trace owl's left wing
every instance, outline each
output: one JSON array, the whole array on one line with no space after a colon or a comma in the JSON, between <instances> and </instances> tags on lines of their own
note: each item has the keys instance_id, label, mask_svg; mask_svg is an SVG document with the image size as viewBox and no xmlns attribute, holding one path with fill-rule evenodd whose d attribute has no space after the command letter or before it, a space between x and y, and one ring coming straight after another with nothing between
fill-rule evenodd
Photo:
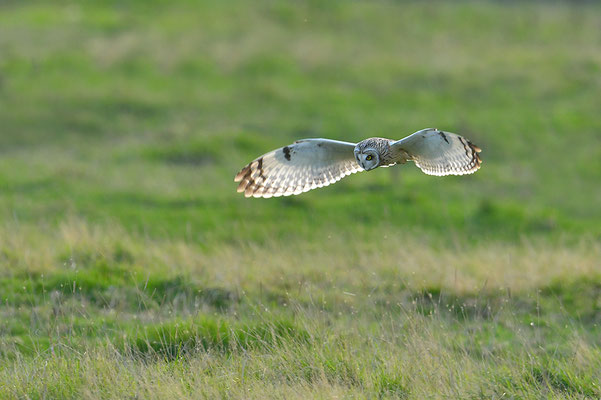
<instances>
[{"instance_id":1,"label":"owl's left wing","mask_svg":"<svg viewBox=\"0 0 601 400\"><path fill-rule=\"evenodd\" d=\"M354 153L355 144L346 142L326 139L304 139L265 154L245 166L235 177L234 181L239 183L237 191L244 192L245 197L273 197L295 195L336 182L346 176L362 170L355 160Z\"/></svg>"},{"instance_id":2,"label":"owl's left wing","mask_svg":"<svg viewBox=\"0 0 601 400\"><path fill-rule=\"evenodd\" d=\"M419 168L426 174L442 176L447 175L461 175L473 173L479 169L482 162L478 154L481 150L467 139L453 133L441 131L437 129L428 128L419 131L409 136L391 144L391 150L400 155L400 159L414 161Z\"/></svg>"}]
</instances>

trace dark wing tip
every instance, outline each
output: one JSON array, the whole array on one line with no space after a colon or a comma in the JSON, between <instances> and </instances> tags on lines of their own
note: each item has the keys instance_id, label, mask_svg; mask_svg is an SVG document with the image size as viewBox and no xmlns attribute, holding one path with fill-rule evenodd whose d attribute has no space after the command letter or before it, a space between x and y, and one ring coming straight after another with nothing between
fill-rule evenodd
<instances>
[{"instance_id":1,"label":"dark wing tip","mask_svg":"<svg viewBox=\"0 0 601 400\"><path fill-rule=\"evenodd\" d=\"M243 169L238 172L234 178L234 182L240 182L250 171L250 165L252 164L247 164Z\"/></svg>"},{"instance_id":2,"label":"dark wing tip","mask_svg":"<svg viewBox=\"0 0 601 400\"><path fill-rule=\"evenodd\" d=\"M261 157L245 166L242 170L235 175L234 182L239 182L237 189L237 193L244 193L245 197L251 197L260 187L260 182L265 180L263 173L263 158Z\"/></svg>"},{"instance_id":3,"label":"dark wing tip","mask_svg":"<svg viewBox=\"0 0 601 400\"><path fill-rule=\"evenodd\" d=\"M468 140L469 141L467 141L472 150L473 150L477 153L480 153L482 150L478 146L473 144L473 143Z\"/></svg>"},{"instance_id":4,"label":"dark wing tip","mask_svg":"<svg viewBox=\"0 0 601 400\"><path fill-rule=\"evenodd\" d=\"M478 154L481 152L481 149L470 141L458 135L459 140L463 146L466 156L469 161L462 169L464 173L468 173L470 174L475 172L481 167L482 161Z\"/></svg>"},{"instance_id":5,"label":"dark wing tip","mask_svg":"<svg viewBox=\"0 0 601 400\"><path fill-rule=\"evenodd\" d=\"M470 141L466 139L467 144L471 151L472 159L473 164L474 162L473 170L475 171L481 167L482 161L478 153L482 151L479 147L475 145Z\"/></svg>"}]
</instances>

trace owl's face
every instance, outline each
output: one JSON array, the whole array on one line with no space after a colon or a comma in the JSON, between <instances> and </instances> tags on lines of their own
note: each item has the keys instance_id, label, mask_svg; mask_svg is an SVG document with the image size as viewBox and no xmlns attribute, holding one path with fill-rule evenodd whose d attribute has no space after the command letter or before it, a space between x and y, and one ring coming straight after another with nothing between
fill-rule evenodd
<instances>
[{"instance_id":1,"label":"owl's face","mask_svg":"<svg viewBox=\"0 0 601 400\"><path fill-rule=\"evenodd\" d=\"M371 148L367 148L363 149L355 149L355 157L358 163L364 170L368 171L376 168L379 166L380 160L379 153L375 149Z\"/></svg>"}]
</instances>

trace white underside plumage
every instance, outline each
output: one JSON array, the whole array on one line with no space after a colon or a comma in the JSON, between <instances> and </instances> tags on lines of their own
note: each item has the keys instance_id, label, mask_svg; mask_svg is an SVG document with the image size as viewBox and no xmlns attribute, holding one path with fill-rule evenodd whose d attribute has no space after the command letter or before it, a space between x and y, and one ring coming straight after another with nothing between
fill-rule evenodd
<instances>
[{"instance_id":1,"label":"white underside plumage","mask_svg":"<svg viewBox=\"0 0 601 400\"><path fill-rule=\"evenodd\" d=\"M355 144L351 143L324 139L306 139L298 141L291 145L277 149L258 158L249 164L237 174L235 181L239 182L238 191L244 193L246 197L274 197L294 195L335 183L344 177L362 170L355 160L353 154Z\"/></svg>"},{"instance_id":2,"label":"white underside plumage","mask_svg":"<svg viewBox=\"0 0 601 400\"><path fill-rule=\"evenodd\" d=\"M460 175L471 174L478 170L481 164L478 154L481 150L466 139L461 136L431 128L427 128L417 132L392 144L390 148L400 150L406 154L408 159L414 161L419 168L425 173L429 175L443 176L448 175Z\"/></svg>"}]
</instances>

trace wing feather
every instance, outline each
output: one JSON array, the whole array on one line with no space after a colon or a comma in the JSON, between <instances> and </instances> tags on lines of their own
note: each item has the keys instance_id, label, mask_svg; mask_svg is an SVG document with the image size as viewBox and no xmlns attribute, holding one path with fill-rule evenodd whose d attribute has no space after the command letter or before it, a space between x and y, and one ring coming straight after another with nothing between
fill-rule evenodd
<instances>
[{"instance_id":1,"label":"wing feather","mask_svg":"<svg viewBox=\"0 0 601 400\"><path fill-rule=\"evenodd\" d=\"M351 143L326 139L304 139L262 155L241 169L233 180L239 183L237 190L240 193L244 193L245 197L264 197L264 198L295 195L336 182L346 176L363 170L355 161L354 152L355 144Z\"/></svg>"},{"instance_id":2,"label":"wing feather","mask_svg":"<svg viewBox=\"0 0 601 400\"><path fill-rule=\"evenodd\" d=\"M481 149L463 137L453 133L427 128L413 134L392 144L391 149L401 153L401 157L415 162L418 167L426 174L439 176L472 174L480 168L482 161L479 156Z\"/></svg>"}]
</instances>

